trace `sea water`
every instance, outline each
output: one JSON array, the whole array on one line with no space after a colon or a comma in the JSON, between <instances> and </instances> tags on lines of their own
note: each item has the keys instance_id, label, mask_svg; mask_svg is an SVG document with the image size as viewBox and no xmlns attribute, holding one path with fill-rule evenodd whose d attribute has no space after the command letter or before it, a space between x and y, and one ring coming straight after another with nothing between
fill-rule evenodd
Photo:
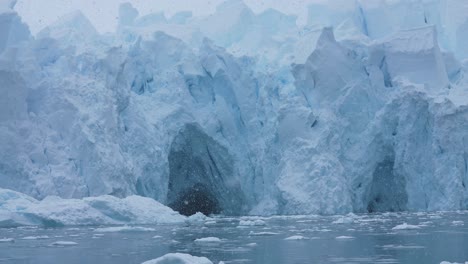
<instances>
[{"instance_id":1,"label":"sea water","mask_svg":"<svg viewBox=\"0 0 468 264\"><path fill-rule=\"evenodd\" d=\"M156 226L72 227L51 228L27 227L0 229L0 263L63 263L67 264L82 263L138 263L159 257L167 253L177 252L206 257L215 263L276 263L280 264L307 263L437 263L444 261L463 263L468 260L468 212L437 212L435 213L391 213L336 216L284 216L262 217L225 217L217 216L197 221L189 221L185 224Z\"/></svg>"}]
</instances>

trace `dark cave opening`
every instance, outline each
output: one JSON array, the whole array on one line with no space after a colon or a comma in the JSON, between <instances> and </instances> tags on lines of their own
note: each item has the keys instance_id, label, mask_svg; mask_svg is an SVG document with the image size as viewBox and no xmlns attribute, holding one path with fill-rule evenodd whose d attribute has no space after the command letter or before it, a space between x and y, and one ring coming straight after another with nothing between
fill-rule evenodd
<instances>
[{"instance_id":1,"label":"dark cave opening","mask_svg":"<svg viewBox=\"0 0 468 264\"><path fill-rule=\"evenodd\" d=\"M404 177L394 171L394 157L389 157L378 164L373 174L373 177L367 202L367 210L369 213L378 212L392 212L403 211L407 209L406 206L408 198L406 190L406 181Z\"/></svg>"},{"instance_id":2,"label":"dark cave opening","mask_svg":"<svg viewBox=\"0 0 468 264\"><path fill-rule=\"evenodd\" d=\"M210 193L208 189L204 186L200 184L196 184L196 185L188 189L183 193L179 195L177 200L171 204L169 206L183 215L189 216L199 212L203 213L205 215L217 214L221 213L221 209L218 201L214 195Z\"/></svg>"},{"instance_id":3,"label":"dark cave opening","mask_svg":"<svg viewBox=\"0 0 468 264\"><path fill-rule=\"evenodd\" d=\"M245 201L244 195L240 187L239 180L234 165L234 159L230 154L227 149L205 133L199 125L195 124L186 124L177 135L172 142L168 158L169 166L169 177L167 199L168 206L184 215L191 215L200 212L206 215L214 214L237 215L242 214L244 209Z\"/></svg>"}]
</instances>

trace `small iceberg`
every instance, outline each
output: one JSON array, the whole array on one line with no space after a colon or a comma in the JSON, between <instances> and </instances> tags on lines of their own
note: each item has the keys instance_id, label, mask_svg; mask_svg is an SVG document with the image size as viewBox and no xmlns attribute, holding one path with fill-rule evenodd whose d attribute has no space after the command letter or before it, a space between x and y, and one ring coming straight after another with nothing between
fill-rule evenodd
<instances>
[{"instance_id":1,"label":"small iceberg","mask_svg":"<svg viewBox=\"0 0 468 264\"><path fill-rule=\"evenodd\" d=\"M266 222L262 220L242 220L239 222L239 226L262 226L266 225Z\"/></svg>"},{"instance_id":2,"label":"small iceberg","mask_svg":"<svg viewBox=\"0 0 468 264\"><path fill-rule=\"evenodd\" d=\"M52 246L71 246L78 245L78 243L71 241L57 241L50 244Z\"/></svg>"},{"instance_id":3,"label":"small iceberg","mask_svg":"<svg viewBox=\"0 0 468 264\"><path fill-rule=\"evenodd\" d=\"M217 243L221 242L221 239L216 237L207 237L203 238L195 239L194 242L199 243Z\"/></svg>"},{"instance_id":4,"label":"small iceberg","mask_svg":"<svg viewBox=\"0 0 468 264\"><path fill-rule=\"evenodd\" d=\"M47 239L50 237L46 235L42 235L44 236L27 236L20 239L25 240L34 240Z\"/></svg>"},{"instance_id":5,"label":"small iceberg","mask_svg":"<svg viewBox=\"0 0 468 264\"><path fill-rule=\"evenodd\" d=\"M348 240L355 239L355 237L349 236L339 236L334 239L341 240Z\"/></svg>"},{"instance_id":6,"label":"small iceberg","mask_svg":"<svg viewBox=\"0 0 468 264\"><path fill-rule=\"evenodd\" d=\"M249 234L249 235L260 236L266 236L279 235L279 233L273 232L255 232L251 231Z\"/></svg>"},{"instance_id":7,"label":"small iceberg","mask_svg":"<svg viewBox=\"0 0 468 264\"><path fill-rule=\"evenodd\" d=\"M156 230L154 228L150 228L134 226L117 226L115 227L109 227L97 228L93 231L96 232L100 233L111 232L152 232Z\"/></svg>"},{"instance_id":8,"label":"small iceberg","mask_svg":"<svg viewBox=\"0 0 468 264\"><path fill-rule=\"evenodd\" d=\"M412 230L419 229L422 228L416 225L412 225L405 223L398 225L392 228L392 230Z\"/></svg>"},{"instance_id":9,"label":"small iceberg","mask_svg":"<svg viewBox=\"0 0 468 264\"><path fill-rule=\"evenodd\" d=\"M293 235L295 236L291 236L284 239L285 240L306 240L310 238L308 238L303 236L297 235Z\"/></svg>"},{"instance_id":10,"label":"small iceberg","mask_svg":"<svg viewBox=\"0 0 468 264\"><path fill-rule=\"evenodd\" d=\"M146 261L141 264L170 264L174 263L181 264L214 264L209 259L205 257L201 257L193 256L189 254L179 253L170 253L156 259Z\"/></svg>"}]
</instances>

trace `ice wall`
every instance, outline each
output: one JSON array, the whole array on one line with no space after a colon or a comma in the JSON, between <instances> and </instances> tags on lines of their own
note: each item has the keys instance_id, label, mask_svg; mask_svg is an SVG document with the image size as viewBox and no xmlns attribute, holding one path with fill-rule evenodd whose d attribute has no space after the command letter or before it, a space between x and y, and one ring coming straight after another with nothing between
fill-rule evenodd
<instances>
[{"instance_id":1,"label":"ice wall","mask_svg":"<svg viewBox=\"0 0 468 264\"><path fill-rule=\"evenodd\" d=\"M161 14L142 16L129 4L122 5L119 12L119 26L115 34L99 35L84 15L77 12L60 19L33 38L9 4L2 8L0 30L5 33L0 36L0 157L0 187L16 190L39 199L52 195L68 198L108 195L126 197L135 194L153 198L189 215L193 210L230 214L279 214L334 213L412 210L452 210L468 208L468 85L466 56L464 41L467 17L463 1L449 0L414 1L360 1L310 6L309 25L298 27L295 18L272 9L256 14L240 1L229 1L219 6L216 13L208 17L194 17L185 11L168 18Z\"/></svg>"}]
</instances>

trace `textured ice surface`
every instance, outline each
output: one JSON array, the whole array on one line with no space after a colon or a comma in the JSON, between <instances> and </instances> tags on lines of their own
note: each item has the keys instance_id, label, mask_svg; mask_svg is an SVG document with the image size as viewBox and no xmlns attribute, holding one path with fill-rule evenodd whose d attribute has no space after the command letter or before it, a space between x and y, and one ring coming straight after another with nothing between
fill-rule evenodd
<instances>
[{"instance_id":1,"label":"textured ice surface","mask_svg":"<svg viewBox=\"0 0 468 264\"><path fill-rule=\"evenodd\" d=\"M207 17L194 17L186 12L169 18L160 13L142 16L129 4L121 5L118 26L115 34L100 35L83 14L76 12L62 18L33 37L12 8L14 1L1 2L0 9L0 157L0 187L24 193L1 192L2 201L15 201L0 204L2 226L20 223L51 224L119 224L181 221L185 219L150 198L188 215L197 212L234 214L330 214L355 212L449 210L468 209L468 37L468 6L463 0L385 1L340 1L310 6L308 25L296 26L296 18L271 9L256 14L240 1L232 0L219 6L216 13ZM343 223L353 220L342 218Z\"/></svg>"},{"instance_id":2,"label":"textured ice surface","mask_svg":"<svg viewBox=\"0 0 468 264\"><path fill-rule=\"evenodd\" d=\"M39 225L49 227L54 227L68 225L104 225L128 223L135 224L156 224L183 223L185 218L176 212L152 199L138 196L131 196L121 199L111 196L90 197L82 199L64 199L57 197L48 197L41 201L36 200L26 195L16 192L10 190L0 189L0 227L12 227L26 225ZM151 231L150 228L124 226L120 227L97 228L96 232L142 231ZM28 236L21 239L44 239L44 237L38 237Z\"/></svg>"}]
</instances>

